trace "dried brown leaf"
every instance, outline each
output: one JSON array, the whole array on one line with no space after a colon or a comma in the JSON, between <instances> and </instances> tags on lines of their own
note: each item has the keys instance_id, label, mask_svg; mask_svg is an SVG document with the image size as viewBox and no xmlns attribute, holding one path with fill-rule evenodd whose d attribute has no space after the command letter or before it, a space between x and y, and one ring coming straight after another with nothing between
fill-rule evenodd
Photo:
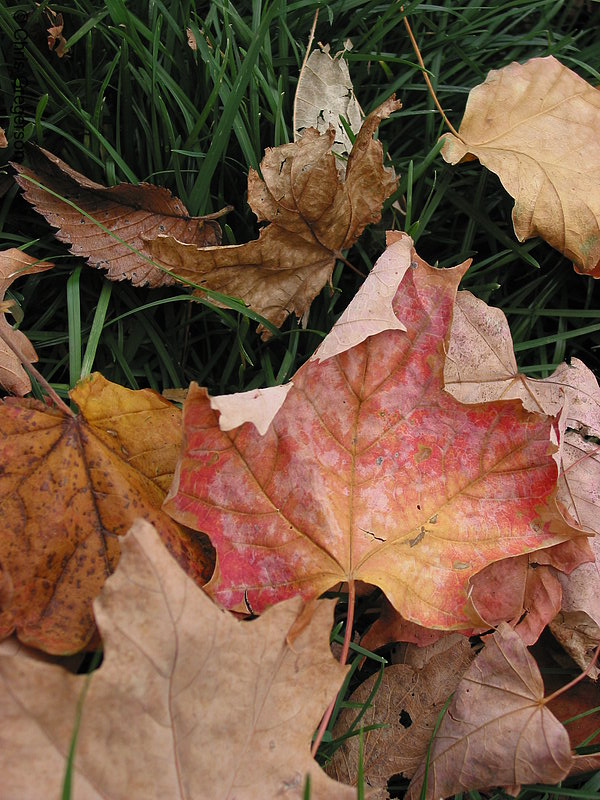
<instances>
[{"instance_id":1,"label":"dried brown leaf","mask_svg":"<svg viewBox=\"0 0 600 800\"><path fill-rule=\"evenodd\" d=\"M336 258L356 241L366 226L380 219L382 202L395 190L396 182L394 175L383 167L381 143L373 140L373 134L381 122L402 105L392 97L366 118L356 139L348 161L345 180L339 174L331 148L335 138L333 128L322 134L313 129L306 130L300 141L267 150L261 164L262 178L252 169L248 179L248 201L259 221L268 223L260 232L258 239L241 245L202 248L177 241L177 236L161 236L148 243L154 259L178 276L209 289L240 298L255 311L279 327L290 313L302 318L315 297L331 277Z\"/></svg>"},{"instance_id":2,"label":"dried brown leaf","mask_svg":"<svg viewBox=\"0 0 600 800\"><path fill-rule=\"evenodd\" d=\"M33 274L50 269L55 265L49 262L41 262L18 249L13 248L0 253L0 301L2 301L7 290L15 280L23 275ZM0 384L9 392L16 395L23 396L32 390L30 380L15 352L0 338ZM15 345L30 363L35 363L38 359L36 352L28 338L21 331L13 329L6 319L4 314L7 309L4 305L0 311L0 329L2 336Z\"/></svg>"},{"instance_id":3,"label":"dried brown leaf","mask_svg":"<svg viewBox=\"0 0 600 800\"><path fill-rule=\"evenodd\" d=\"M134 286L148 285L154 287L175 284L174 278L152 263L144 239L168 234L196 246L218 245L220 241L220 229L217 223L208 218L190 217L183 203L166 189L145 183L137 185L121 184L108 188L89 179L72 169L56 156L41 148L32 148L28 151L31 168L14 162L13 166L18 173L16 180L23 190L24 197L57 231L55 235L61 241L68 243L73 254L86 258L90 266L107 270L107 277L113 280L130 280ZM31 181L35 181L51 190L52 194ZM66 202L55 195L65 197Z\"/></svg>"},{"instance_id":4,"label":"dried brown leaf","mask_svg":"<svg viewBox=\"0 0 600 800\"><path fill-rule=\"evenodd\" d=\"M489 73L484 83L471 90L458 138L451 134L445 134L442 155L451 165L475 157L485 166L497 174L508 192L516 200L512 215L516 236L521 241L538 235L573 261L578 272L600 277L600 142L597 133L600 127L600 92L553 57L529 59L524 65L514 63Z\"/></svg>"},{"instance_id":5,"label":"dried brown leaf","mask_svg":"<svg viewBox=\"0 0 600 800\"><path fill-rule=\"evenodd\" d=\"M215 561L203 535L185 531L160 510L167 488L173 475L180 441L180 411L152 390L130 391L95 375L79 384L71 393L81 412L73 417L32 400L7 399L0 407L0 502L3 524L0 534L0 568L10 592L1 617L0 639L16 630L21 641L53 653L70 653L84 648L95 632L91 603L119 560L120 540L136 518L143 517L154 523L167 546L200 585L210 578Z\"/></svg>"},{"instance_id":6,"label":"dried brown leaf","mask_svg":"<svg viewBox=\"0 0 600 800\"><path fill-rule=\"evenodd\" d=\"M425 796L428 800L451 795L457 792L504 786L514 788L526 783L557 783L567 775L573 762L568 734L565 729L544 704L544 686L538 667L519 636L505 623L501 623L496 633L485 638L485 647L464 675L447 710L432 744ZM420 794L426 766L422 763L413 778L407 794L407 800L416 800Z\"/></svg>"},{"instance_id":7,"label":"dried brown leaf","mask_svg":"<svg viewBox=\"0 0 600 800\"><path fill-rule=\"evenodd\" d=\"M123 553L117 572L108 580L93 608L106 646L103 666L91 676L84 702L73 772L73 800L184 800L252 800L279 797L302 800L306 776L310 776L311 800L354 800L355 791L328 778L309 754L311 735L322 713L342 683L346 669L334 661L328 646L333 604L325 600L315 604L312 618L295 637L291 648L286 639L304 609L299 597L278 605L253 622L240 622L214 605L170 557L151 525L139 520L122 542ZM0 711L3 723L0 729L0 766L3 798L19 799L60 796L78 700L87 679L15 653L13 644L5 644L0 660Z\"/></svg>"},{"instance_id":8,"label":"dried brown leaf","mask_svg":"<svg viewBox=\"0 0 600 800\"><path fill-rule=\"evenodd\" d=\"M410 778L424 759L437 720L445 702L456 687L461 677L474 658L468 640L455 633L444 640L444 649L419 668L405 663L386 667L376 694L361 721L361 725L385 724L385 727L365 732L363 736L363 765L365 784L376 789L385 787L392 775L400 773ZM359 760L359 736L352 736L335 753L327 769L328 774L340 781L356 785ZM362 705L367 701L379 677L377 672L357 688L348 701ZM334 738L347 732L359 709L346 708L341 712L333 732Z\"/></svg>"}]
</instances>

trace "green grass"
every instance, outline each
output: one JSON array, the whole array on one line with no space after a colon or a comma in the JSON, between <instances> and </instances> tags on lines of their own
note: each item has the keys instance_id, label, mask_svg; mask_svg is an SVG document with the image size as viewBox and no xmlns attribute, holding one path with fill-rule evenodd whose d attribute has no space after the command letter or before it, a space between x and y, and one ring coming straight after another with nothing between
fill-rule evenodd
<instances>
[{"instance_id":1,"label":"green grass","mask_svg":"<svg viewBox=\"0 0 600 800\"><path fill-rule=\"evenodd\" d=\"M259 166L264 149L292 140L292 107L296 83L315 9L321 9L314 41L330 42L335 53L349 37L354 48L346 55L358 100L367 113L395 91L405 107L382 125L378 135L401 180L397 193L387 201L381 223L368 229L347 258L366 272L382 251L386 228L409 230L423 258L445 267L474 258L462 286L507 313L521 369L540 378L574 355L600 373L600 287L591 279L575 275L569 262L539 239L517 243L510 219L512 204L496 177L475 163L451 168L440 158L438 139L444 128L427 90L403 26L399 3L370 0L248 0L195 3L190 0L108 0L104 3L78 0L52 7L63 14L69 54L61 60L49 50L32 21L27 41L30 94L26 108L26 138L52 151L89 178L105 183L149 181L170 188L194 214L211 213L229 204L235 208L223 221L223 242L244 242L257 236L257 223L246 203L247 169ZM182 288L150 290L107 281L55 240L46 222L23 201L13 185L0 199L0 247L20 247L38 258L55 261L56 269L20 281L10 292L25 313L22 328L38 350L40 370L63 397L79 378L95 370L126 387L163 389L188 385L194 379L215 394L277 384L288 380L314 350L361 284L356 275L338 263L331 284L314 302L305 330L292 318L266 343L256 335L256 316L235 303L217 310L208 297L191 303ZM470 89L484 79L489 70L550 53L593 84L598 83L600 4L544 1L483 3L442 0L437 3L408 2L404 5L439 99L457 128ZM17 10L31 10L31 2L0 5L0 120L11 141L15 123L6 122L14 93L10 75ZM593 796L599 784L597 776L573 789L525 789L522 797ZM188 26L198 47L195 52L186 45ZM325 741L325 756L333 745Z\"/></svg>"}]
</instances>

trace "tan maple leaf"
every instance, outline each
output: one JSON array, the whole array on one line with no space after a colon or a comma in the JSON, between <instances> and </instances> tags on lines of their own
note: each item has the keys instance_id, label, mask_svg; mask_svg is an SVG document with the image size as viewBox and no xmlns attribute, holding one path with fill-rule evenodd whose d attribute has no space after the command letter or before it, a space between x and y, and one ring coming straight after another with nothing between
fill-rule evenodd
<instances>
[{"instance_id":1,"label":"tan maple leaf","mask_svg":"<svg viewBox=\"0 0 600 800\"><path fill-rule=\"evenodd\" d=\"M21 276L36 273L50 269L55 265L49 262L42 262L17 249L13 248L6 251L0 252L0 300L3 304L0 308L0 330L2 334L0 341L0 385L13 394L22 396L31 391L31 382L18 357L4 340L5 339L16 347L30 363L37 362L38 358L36 352L28 338L21 331L13 329L7 321L4 314L13 304L9 301L4 301L4 295L14 280Z\"/></svg>"},{"instance_id":2,"label":"tan maple leaf","mask_svg":"<svg viewBox=\"0 0 600 800\"><path fill-rule=\"evenodd\" d=\"M364 733L362 759L365 784L376 789L384 789L392 776L400 773L410 778L424 759L436 723L446 701L456 687L475 655L466 639L457 634L452 634L433 645L422 648L407 647L406 662L386 667L375 694L359 723L364 726L379 725L383 726ZM327 769L328 774L340 781L354 785L358 783L359 739L356 735L347 739L335 753ZM345 735L353 723L361 706L368 701L380 677L377 672L359 686L348 700L349 706L340 713L333 732L334 737ZM418 650L424 665L418 666L411 662L411 648Z\"/></svg>"},{"instance_id":3,"label":"tan maple leaf","mask_svg":"<svg viewBox=\"0 0 600 800\"><path fill-rule=\"evenodd\" d=\"M458 135L445 134L442 155L447 162L454 164L476 158L499 177L506 190L516 200L512 215L516 236L521 241L538 235L573 261L576 271L600 278L600 137L600 92L551 56L529 60L523 65L515 63L489 73L484 83L471 90Z\"/></svg>"},{"instance_id":4,"label":"tan maple leaf","mask_svg":"<svg viewBox=\"0 0 600 800\"><path fill-rule=\"evenodd\" d=\"M185 242L192 242L198 245L217 245L220 241L220 226L210 217L191 217L181 201L164 188L146 183L135 185L121 183L112 187L106 187L89 179L72 169L58 157L41 148L31 147L28 152L30 167L16 163L12 164L18 174L15 179L22 189L25 198L57 231L55 235L61 241L68 243L73 254L86 258L90 266L107 270L107 277L113 280L130 280L134 286L148 285L154 287L175 284L174 278L154 264L145 249L143 237L170 234Z\"/></svg>"},{"instance_id":5,"label":"tan maple leaf","mask_svg":"<svg viewBox=\"0 0 600 800\"><path fill-rule=\"evenodd\" d=\"M155 524L168 547L200 585L207 581L215 563L205 537L184 530L160 510L175 467L180 440L180 411L151 390L132 391L109 382L97 374L79 383L70 395L81 411L76 417L45 406L38 401L9 398L0 405L0 507L3 523L0 533L0 588L4 583L5 603L0 621L0 639L16 630L21 641L52 653L64 654L82 649L95 633L91 603L119 560L120 540L135 519L142 516Z\"/></svg>"},{"instance_id":6,"label":"tan maple leaf","mask_svg":"<svg viewBox=\"0 0 600 800\"><path fill-rule=\"evenodd\" d=\"M262 176L250 169L248 181L248 201L259 222L268 222L260 231L259 239L240 245L201 248L177 241L177 237L160 235L147 243L153 258L175 274L202 287L240 298L255 311L277 326L281 325L290 313L302 318L315 297L330 278L337 258L356 241L366 226L380 219L382 202L395 190L396 177L383 166L381 144L372 138L381 121L400 108L401 104L392 96L366 118L356 138L348 160L345 178L340 177L332 149L336 132L331 128L322 134L311 128L307 129L299 141L267 150L260 167Z\"/></svg>"},{"instance_id":7,"label":"tan maple leaf","mask_svg":"<svg viewBox=\"0 0 600 800\"><path fill-rule=\"evenodd\" d=\"M485 647L465 673L443 718L432 744L425 795L426 800L449 796L457 792L501 786L514 790L524 783L557 783L567 775L573 763L568 733L544 703L544 685L537 665L520 638L506 623L501 623L496 633L485 638ZM406 800L415 800L420 796L426 765L422 762L409 787Z\"/></svg>"},{"instance_id":8,"label":"tan maple leaf","mask_svg":"<svg viewBox=\"0 0 600 800\"><path fill-rule=\"evenodd\" d=\"M0 647L0 715L0 767L3 798L59 797L79 699L87 681L73 771L72 800L184 800L253 800L280 797L301 800L308 775L312 800L354 800L355 791L328 778L309 754L310 738L320 717L342 683L346 670L331 655L329 640L333 610L331 601L316 602L308 614L299 598L282 603L253 622L242 622L217 607L181 570L160 541L153 527L140 519L122 541L122 560L93 606L106 649L103 665L89 677L74 675L15 651L14 641Z\"/></svg>"}]
</instances>

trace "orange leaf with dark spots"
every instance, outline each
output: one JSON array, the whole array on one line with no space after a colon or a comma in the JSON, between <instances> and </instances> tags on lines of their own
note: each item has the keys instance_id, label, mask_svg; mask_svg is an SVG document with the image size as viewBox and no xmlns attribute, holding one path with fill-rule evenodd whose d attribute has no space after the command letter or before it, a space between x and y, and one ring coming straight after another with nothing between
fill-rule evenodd
<instances>
[{"instance_id":1,"label":"orange leaf with dark spots","mask_svg":"<svg viewBox=\"0 0 600 800\"><path fill-rule=\"evenodd\" d=\"M200 585L207 580L213 570L212 555L203 536L184 530L160 510L175 464L180 433L180 411L151 390L131 391L106 381L96 374L73 389L72 396L81 410L75 417L32 400L7 399L0 407L0 506L3 522L0 538L0 564L4 574L1 582L8 607L1 610L2 637L16 630L21 641L47 651L62 654L83 649L95 632L91 603L107 578L114 570L120 555L119 539L139 516L155 525L165 543L186 570Z\"/></svg>"}]
</instances>

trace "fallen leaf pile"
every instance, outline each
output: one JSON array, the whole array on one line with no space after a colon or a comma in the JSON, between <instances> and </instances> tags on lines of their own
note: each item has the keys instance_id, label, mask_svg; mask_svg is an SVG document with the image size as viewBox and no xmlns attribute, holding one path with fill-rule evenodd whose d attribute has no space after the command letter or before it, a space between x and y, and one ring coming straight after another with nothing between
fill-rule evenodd
<instances>
[{"instance_id":1,"label":"fallen leaf pile","mask_svg":"<svg viewBox=\"0 0 600 800\"><path fill-rule=\"evenodd\" d=\"M408 800L436 798L498 786L516 794L521 784L554 782L600 766L598 754L578 755L563 723L573 706L545 690L536 660L530 651L547 627L583 669L600 641L600 575L597 563L600 501L600 389L594 375L577 358L540 381L519 374L505 316L457 287L470 262L442 271L421 260L408 236L398 232L322 344L287 384L217 397L192 382L182 410L151 390L129 391L94 373L69 393L74 409L26 397L35 353L29 340L3 317L8 310L20 321L19 308L3 295L19 276L52 268L15 249L0 254L0 383L12 395L0 402L0 630L0 769L3 800L59 797L70 769L73 800L180 798L354 798L363 772L367 798L386 798L393 775L409 779ZM267 150L259 171L249 173L248 201L262 226L255 242L223 247L216 217L195 218L166 190L143 184L105 187L91 181L45 150L30 149L28 166L14 165L25 197L57 230L56 237L112 279L160 287L180 280L240 299L277 327L292 313L301 318L367 225L379 221L382 205L398 184L373 134L401 104L392 97L361 121L344 60L330 58L325 49L308 60L297 92L296 142ZM495 171L516 200L513 218L519 239L539 234L575 261L578 270L600 278L597 175L600 94L551 57L493 72L470 96L458 138L447 134L442 155L452 163L475 157ZM311 737L348 673L330 654L333 601L318 599L325 591L359 583L380 612L360 642L370 650L400 642L397 662L358 685L341 711L332 735L341 739L325 773L311 756ZM105 660L90 676L75 676L51 659L100 646ZM341 136L340 115L357 132L353 146ZM337 154L349 152L345 170Z\"/></svg>"}]
</instances>

